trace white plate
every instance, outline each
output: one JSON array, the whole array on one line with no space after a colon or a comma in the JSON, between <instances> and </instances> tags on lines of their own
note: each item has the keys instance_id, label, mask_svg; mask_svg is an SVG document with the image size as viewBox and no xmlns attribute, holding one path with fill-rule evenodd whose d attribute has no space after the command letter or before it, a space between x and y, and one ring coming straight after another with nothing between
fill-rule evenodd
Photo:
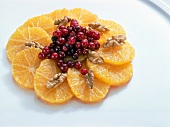
<instances>
[{"instance_id":1,"label":"white plate","mask_svg":"<svg viewBox=\"0 0 170 127\"><path fill-rule=\"evenodd\" d=\"M69 0L71 1L62 0L58 1L54 0L1 0L0 5L0 68L0 126L60 126L130 126L170 126L170 48L170 16L166 12L162 10L160 4L155 5L155 4L146 0L145 1L131 0L126 1L124 0L95 0L91 1L85 0ZM84 104L75 100L63 105L47 105L38 100L34 92L34 91L25 90L17 86L11 75L11 63L6 59L5 46L10 36L15 30L19 26L25 22L28 18L50 12L56 9L65 8L63 7L70 9L76 7L86 8L96 14L101 18L114 20L123 26L126 30L128 39L135 48L136 50L136 55L133 61L134 73L132 80L127 86L116 89L111 89L107 97L103 102L95 104Z\"/></svg>"}]
</instances>

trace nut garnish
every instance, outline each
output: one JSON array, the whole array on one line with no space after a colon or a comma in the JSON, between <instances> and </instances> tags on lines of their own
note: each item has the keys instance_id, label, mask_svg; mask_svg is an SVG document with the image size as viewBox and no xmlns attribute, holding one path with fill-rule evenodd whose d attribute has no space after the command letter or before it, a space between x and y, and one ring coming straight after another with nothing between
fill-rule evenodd
<instances>
[{"instance_id":1,"label":"nut garnish","mask_svg":"<svg viewBox=\"0 0 170 127\"><path fill-rule=\"evenodd\" d=\"M92 63L97 64L102 64L104 61L102 57L101 57L99 53L94 51L88 50L88 58Z\"/></svg>"},{"instance_id":2,"label":"nut garnish","mask_svg":"<svg viewBox=\"0 0 170 127\"><path fill-rule=\"evenodd\" d=\"M25 44L25 48L38 48L42 50L44 47L42 46L37 42L36 42L30 41L32 42L26 42Z\"/></svg>"},{"instance_id":3,"label":"nut garnish","mask_svg":"<svg viewBox=\"0 0 170 127\"><path fill-rule=\"evenodd\" d=\"M91 89L93 88L94 82L94 75L93 70L90 69L86 75L85 74L86 82L87 86Z\"/></svg>"},{"instance_id":4,"label":"nut garnish","mask_svg":"<svg viewBox=\"0 0 170 127\"><path fill-rule=\"evenodd\" d=\"M111 31L106 27L101 24L102 23L97 22L93 22L87 25L93 29L95 29L100 32Z\"/></svg>"},{"instance_id":5,"label":"nut garnish","mask_svg":"<svg viewBox=\"0 0 170 127\"><path fill-rule=\"evenodd\" d=\"M115 35L117 36L112 36L112 38L108 39L107 38L107 42L104 42L103 46L104 48L113 47L121 46L121 45L125 44L126 36L122 35Z\"/></svg>"},{"instance_id":6,"label":"nut garnish","mask_svg":"<svg viewBox=\"0 0 170 127\"><path fill-rule=\"evenodd\" d=\"M63 82L64 82L65 79L67 75L66 73L57 73L59 74L55 74L54 77L49 80L46 85L47 88L54 88L61 84Z\"/></svg>"},{"instance_id":7,"label":"nut garnish","mask_svg":"<svg viewBox=\"0 0 170 127\"><path fill-rule=\"evenodd\" d=\"M54 25L62 26L66 26L67 24L68 23L72 20L68 17L66 15L63 19L55 20Z\"/></svg>"}]
</instances>

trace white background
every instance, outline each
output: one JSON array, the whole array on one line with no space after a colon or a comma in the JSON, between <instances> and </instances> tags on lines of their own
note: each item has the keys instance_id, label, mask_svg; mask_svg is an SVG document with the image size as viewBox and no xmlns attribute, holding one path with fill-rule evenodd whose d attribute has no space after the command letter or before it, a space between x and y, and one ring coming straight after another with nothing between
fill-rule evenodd
<instances>
[{"instance_id":1,"label":"white background","mask_svg":"<svg viewBox=\"0 0 170 127\"><path fill-rule=\"evenodd\" d=\"M168 15L152 3L147 0L143 1L133 0L123 0L64 0L0 0L0 78L0 126L26 126L24 125L33 126L110 126L163 126L161 127L170 126L170 16ZM27 19L35 16L51 12L56 9L60 9L65 7L69 9L79 7L87 9L98 15L101 19L110 19L117 22L123 26L127 33L128 40L134 47L136 51L136 55L133 61L134 73L132 80L127 86L115 89L111 89L107 97L103 102L95 104L85 104L76 100L75 100L63 105L49 105L42 102L38 99L33 91L23 89L17 86L11 75L11 65L7 58L6 59L5 47L10 36L14 32L18 26L22 25Z\"/></svg>"}]
</instances>

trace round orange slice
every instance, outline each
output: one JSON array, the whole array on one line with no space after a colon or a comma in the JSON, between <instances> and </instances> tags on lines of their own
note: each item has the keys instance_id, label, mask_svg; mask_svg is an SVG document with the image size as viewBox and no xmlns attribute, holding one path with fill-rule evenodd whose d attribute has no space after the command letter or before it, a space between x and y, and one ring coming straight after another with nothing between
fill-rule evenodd
<instances>
[{"instance_id":1,"label":"round orange slice","mask_svg":"<svg viewBox=\"0 0 170 127\"><path fill-rule=\"evenodd\" d=\"M105 42L107 42L105 41L113 36L118 35L126 35L125 31L122 26L121 26L115 22L110 20L106 20L100 19L96 22L98 22L102 24L102 26L104 26L110 30L111 31L101 32L100 33L100 41L99 39L100 44L103 44Z\"/></svg>"},{"instance_id":2,"label":"round orange slice","mask_svg":"<svg viewBox=\"0 0 170 127\"><path fill-rule=\"evenodd\" d=\"M37 42L41 45L44 46L45 46L50 44L51 40L49 36L46 31L39 27L27 27L29 28L20 29L22 30L18 29L11 35L11 36L6 46L6 52L8 57L11 62L13 58L14 58L16 54L24 49L25 49L25 43L28 42L32 42L30 41Z\"/></svg>"},{"instance_id":3,"label":"round orange slice","mask_svg":"<svg viewBox=\"0 0 170 127\"><path fill-rule=\"evenodd\" d=\"M101 81L109 85L114 86L119 86L127 84L130 80L133 74L133 68L131 63L129 63L117 66L108 64L107 63L99 64L94 64L88 60L87 61L86 63L88 67L94 71L94 75Z\"/></svg>"},{"instance_id":4,"label":"round orange slice","mask_svg":"<svg viewBox=\"0 0 170 127\"><path fill-rule=\"evenodd\" d=\"M54 75L61 72L59 68L57 67L56 62L52 60L47 59L43 61L42 61L39 67L37 68L34 80L34 89L38 97L42 100L48 103L62 103L66 102L72 98L73 97L73 93L72 93L70 88L67 82L67 78L60 84L57 87L53 88L47 88L46 85L49 80L54 77Z\"/></svg>"},{"instance_id":5,"label":"round orange slice","mask_svg":"<svg viewBox=\"0 0 170 127\"><path fill-rule=\"evenodd\" d=\"M17 84L22 87L32 89L34 88L34 75L36 70L39 66L42 60L41 61L38 57L39 52L41 52L41 50L37 48L29 48L31 49L27 49L23 50L17 54L14 58L12 62L12 75Z\"/></svg>"},{"instance_id":6,"label":"round orange slice","mask_svg":"<svg viewBox=\"0 0 170 127\"><path fill-rule=\"evenodd\" d=\"M86 26L84 27L88 26L88 24L92 22L96 22L98 19L97 15L92 13L92 12L89 11L85 9L79 8L73 8L75 9L71 9L69 15L71 19L76 19L79 23L81 26Z\"/></svg>"},{"instance_id":7,"label":"round orange slice","mask_svg":"<svg viewBox=\"0 0 170 127\"><path fill-rule=\"evenodd\" d=\"M52 18L45 16L38 16L31 18L26 21L23 25L18 28L21 29L29 27L41 27L43 29L51 36L53 32L56 28L55 24L54 26L54 20L53 22Z\"/></svg>"},{"instance_id":8,"label":"round orange slice","mask_svg":"<svg viewBox=\"0 0 170 127\"><path fill-rule=\"evenodd\" d=\"M99 49L98 52L102 58L103 58L105 62L111 64L115 65L119 65L124 64L129 62L134 58L135 54L135 49L127 42L125 42L125 44L121 46L116 47L102 48L102 45Z\"/></svg>"},{"instance_id":9,"label":"round orange slice","mask_svg":"<svg viewBox=\"0 0 170 127\"><path fill-rule=\"evenodd\" d=\"M107 85L104 83L95 78L94 81L94 85L92 89L91 89L87 86L85 77L76 69L74 68L70 68L72 69L69 69L67 73L68 73L68 74L67 78L69 86L70 86L72 91L77 98L86 103L93 102L97 102L102 100L107 94L109 90L109 85Z\"/></svg>"}]
</instances>

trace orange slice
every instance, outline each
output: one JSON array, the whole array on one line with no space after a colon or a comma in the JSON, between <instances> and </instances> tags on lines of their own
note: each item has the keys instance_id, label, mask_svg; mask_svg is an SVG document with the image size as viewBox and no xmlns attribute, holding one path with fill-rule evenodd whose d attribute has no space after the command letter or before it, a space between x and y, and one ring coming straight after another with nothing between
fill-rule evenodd
<instances>
[{"instance_id":1,"label":"orange slice","mask_svg":"<svg viewBox=\"0 0 170 127\"><path fill-rule=\"evenodd\" d=\"M41 50L37 48L29 48L31 49L27 49L23 50L17 54L14 58L12 62L12 73L13 77L18 85L25 88L33 89L34 85L34 76L36 69L40 64L41 60L38 57L38 55Z\"/></svg>"},{"instance_id":2,"label":"orange slice","mask_svg":"<svg viewBox=\"0 0 170 127\"><path fill-rule=\"evenodd\" d=\"M101 81L109 85L115 86L119 86L124 85L131 79L133 72L133 68L131 63L129 63L117 66L111 65L106 63L100 64L94 64L88 60L87 59L87 63L86 63L88 67L94 71L94 75Z\"/></svg>"},{"instance_id":3,"label":"orange slice","mask_svg":"<svg viewBox=\"0 0 170 127\"><path fill-rule=\"evenodd\" d=\"M97 102L102 100L107 94L109 90L109 85L106 85L106 84L102 82L97 79L94 79L94 85L92 89L88 88L88 86L87 86L85 77L76 69L74 68L70 68L72 69L69 69L67 73L68 73L68 74L67 78L69 86L70 86L72 91L77 98L86 103L93 102Z\"/></svg>"},{"instance_id":4,"label":"orange slice","mask_svg":"<svg viewBox=\"0 0 170 127\"><path fill-rule=\"evenodd\" d=\"M107 42L105 41L113 36L122 34L120 35L126 35L125 30L121 27L123 26L121 26L115 22L110 20L106 20L100 19L97 21L102 24L104 26L110 30L111 31L104 32L100 32L100 41L99 39L100 44L104 44L102 43Z\"/></svg>"},{"instance_id":5,"label":"orange slice","mask_svg":"<svg viewBox=\"0 0 170 127\"><path fill-rule=\"evenodd\" d=\"M18 28L21 29L29 27L40 27L44 29L49 35L52 35L53 32L56 28L54 24L54 20L53 22L52 18L45 16L37 16L32 18L31 18L26 21L21 27Z\"/></svg>"},{"instance_id":6,"label":"orange slice","mask_svg":"<svg viewBox=\"0 0 170 127\"><path fill-rule=\"evenodd\" d=\"M62 103L66 102L72 98L73 97L73 93L72 93L70 88L67 82L67 79L65 79L65 81L58 86L54 88L47 88L46 85L49 80L57 73L59 73L61 72L59 68L57 66L55 61L46 59L47 60L42 61L39 67L37 68L34 80L34 89L38 97L44 101L50 103Z\"/></svg>"},{"instance_id":7,"label":"orange slice","mask_svg":"<svg viewBox=\"0 0 170 127\"><path fill-rule=\"evenodd\" d=\"M125 42L125 44L121 46L117 47L102 48L102 45L99 49L98 52L103 58L105 62L110 64L117 65L124 64L129 62L133 59L135 55L135 51L133 47L127 42Z\"/></svg>"},{"instance_id":8,"label":"orange slice","mask_svg":"<svg viewBox=\"0 0 170 127\"><path fill-rule=\"evenodd\" d=\"M89 11L85 9L79 8L75 8L70 10L70 14L69 14L71 19L75 19L78 20L79 24L82 26L88 26L88 24L92 22L96 22L98 19L97 15L96 15Z\"/></svg>"},{"instance_id":9,"label":"orange slice","mask_svg":"<svg viewBox=\"0 0 170 127\"><path fill-rule=\"evenodd\" d=\"M39 27L30 27L26 28L22 29L23 30L18 29L12 34L6 46L6 52L8 57L11 62L13 58L14 58L16 54L24 49L25 49L25 44L26 42L30 42L32 41L37 42L41 44L43 46L49 45L51 41L49 36L46 31Z\"/></svg>"},{"instance_id":10,"label":"orange slice","mask_svg":"<svg viewBox=\"0 0 170 127\"><path fill-rule=\"evenodd\" d=\"M56 10L48 14L43 15L46 16L53 18L51 19L54 20L63 19L65 15L66 16L69 16L69 10L68 10L64 8L62 9Z\"/></svg>"}]
</instances>

